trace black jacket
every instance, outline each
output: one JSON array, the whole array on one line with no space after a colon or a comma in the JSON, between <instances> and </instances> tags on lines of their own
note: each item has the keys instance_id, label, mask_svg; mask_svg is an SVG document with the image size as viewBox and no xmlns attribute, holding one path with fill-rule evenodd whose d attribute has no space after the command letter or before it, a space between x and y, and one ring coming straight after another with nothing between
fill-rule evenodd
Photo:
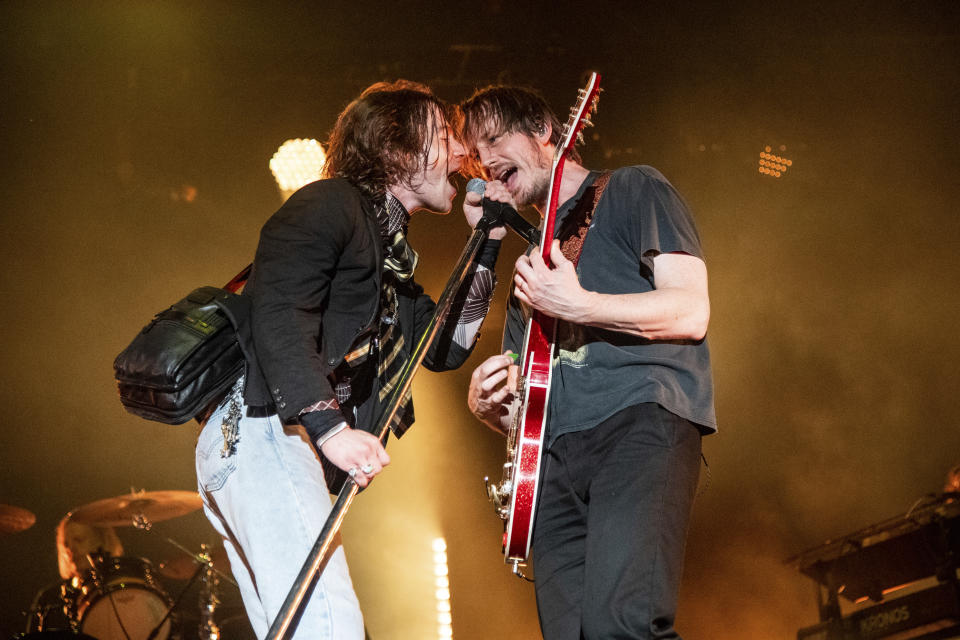
<instances>
[{"instance_id":1,"label":"black jacket","mask_svg":"<svg viewBox=\"0 0 960 640\"><path fill-rule=\"evenodd\" d=\"M247 361L245 400L248 405L274 408L283 420L295 420L302 409L319 401L335 398L329 377L360 335L377 328L383 256L378 226L372 203L347 181L337 178L313 182L296 192L263 226L250 280L244 294L251 304L249 322L241 323L240 338ZM407 356L431 317L436 305L413 280L397 287L398 307ZM451 340L453 326L448 327L423 361L430 370L441 371L460 366L471 353ZM361 414L372 415L370 399ZM457 321L451 312L449 326ZM375 425L359 424L369 429Z\"/></svg>"}]
</instances>

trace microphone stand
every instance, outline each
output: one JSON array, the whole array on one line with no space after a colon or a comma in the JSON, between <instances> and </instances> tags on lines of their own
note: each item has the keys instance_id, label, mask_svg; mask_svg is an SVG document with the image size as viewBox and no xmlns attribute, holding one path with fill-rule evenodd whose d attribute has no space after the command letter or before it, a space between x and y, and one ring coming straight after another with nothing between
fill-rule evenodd
<instances>
[{"instance_id":1,"label":"microphone stand","mask_svg":"<svg viewBox=\"0 0 960 640\"><path fill-rule=\"evenodd\" d=\"M493 209L484 206L484 212L474 229L437 303L434 313L403 370L373 433L379 437L382 443L386 440L390 426L396 418L403 399L411 387L412 381L428 350L433 345L448 314L455 295L465 280L470 266L491 229L504 224ZM314 586L327 553L359 488L352 478L348 476L317 539L266 636L266 640L279 640L287 638L294 618L302 607L306 594Z\"/></svg>"},{"instance_id":2,"label":"microphone stand","mask_svg":"<svg viewBox=\"0 0 960 640\"><path fill-rule=\"evenodd\" d=\"M540 230L529 222L508 204L490 200L484 197L482 201L484 216L490 216L500 224L504 224L511 229L531 245L540 245Z\"/></svg>"}]
</instances>

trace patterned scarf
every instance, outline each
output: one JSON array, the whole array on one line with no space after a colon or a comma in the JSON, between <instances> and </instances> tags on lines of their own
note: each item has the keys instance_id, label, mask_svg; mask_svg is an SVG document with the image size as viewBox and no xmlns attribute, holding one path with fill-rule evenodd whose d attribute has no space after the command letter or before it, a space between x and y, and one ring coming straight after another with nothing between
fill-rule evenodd
<instances>
[{"instance_id":1,"label":"patterned scarf","mask_svg":"<svg viewBox=\"0 0 960 640\"><path fill-rule=\"evenodd\" d=\"M378 398L383 403L395 388L406 363L403 334L399 322L396 282L406 282L412 277L418 261L418 254L407 244L405 236L410 216L398 199L388 192L383 204L375 207L384 247L384 260L380 303L381 315L376 342L379 347L377 373L380 388ZM391 429L397 437L402 436L414 419L409 389L402 401Z\"/></svg>"}]
</instances>

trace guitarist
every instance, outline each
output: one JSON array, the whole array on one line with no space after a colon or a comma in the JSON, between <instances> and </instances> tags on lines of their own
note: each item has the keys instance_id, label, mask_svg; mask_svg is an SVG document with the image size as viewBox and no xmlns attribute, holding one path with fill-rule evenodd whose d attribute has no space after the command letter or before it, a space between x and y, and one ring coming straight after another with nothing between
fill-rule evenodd
<instances>
[{"instance_id":1,"label":"guitarist","mask_svg":"<svg viewBox=\"0 0 960 640\"><path fill-rule=\"evenodd\" d=\"M716 431L709 353L705 337L710 313L705 262L692 216L682 198L659 172L648 166L629 166L612 171L596 207L576 266L562 254L556 238L546 265L537 249L516 260L514 287L509 299L503 339L504 354L488 358L472 374L467 405L478 418L500 432L509 429L520 400L513 357L523 347L525 319L531 308L558 319L540 490L532 541L539 620L545 639L678 638L674 621L687 527L698 478L702 436ZM551 183L551 163L560 136L558 119L540 95L524 88L492 87L480 90L462 104L464 141L487 182L485 197L519 207L531 205L543 214ZM592 207L591 187L601 174L584 167L575 151L569 153L560 183L555 236L571 236L565 217Z\"/></svg>"}]
</instances>

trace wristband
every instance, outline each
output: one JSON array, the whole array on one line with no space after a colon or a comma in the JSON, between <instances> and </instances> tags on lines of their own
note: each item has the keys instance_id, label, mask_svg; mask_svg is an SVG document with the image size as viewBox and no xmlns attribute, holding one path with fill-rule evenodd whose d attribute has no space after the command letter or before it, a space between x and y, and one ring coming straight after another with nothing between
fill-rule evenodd
<instances>
[{"instance_id":1,"label":"wristband","mask_svg":"<svg viewBox=\"0 0 960 640\"><path fill-rule=\"evenodd\" d=\"M476 260L477 264L481 265L491 270L494 269L501 245L501 241L497 239L488 239L483 244L480 249Z\"/></svg>"},{"instance_id":2,"label":"wristband","mask_svg":"<svg viewBox=\"0 0 960 640\"><path fill-rule=\"evenodd\" d=\"M337 434L346 429L350 426L344 421L331 429L315 440L316 447L320 449L325 442Z\"/></svg>"}]
</instances>

